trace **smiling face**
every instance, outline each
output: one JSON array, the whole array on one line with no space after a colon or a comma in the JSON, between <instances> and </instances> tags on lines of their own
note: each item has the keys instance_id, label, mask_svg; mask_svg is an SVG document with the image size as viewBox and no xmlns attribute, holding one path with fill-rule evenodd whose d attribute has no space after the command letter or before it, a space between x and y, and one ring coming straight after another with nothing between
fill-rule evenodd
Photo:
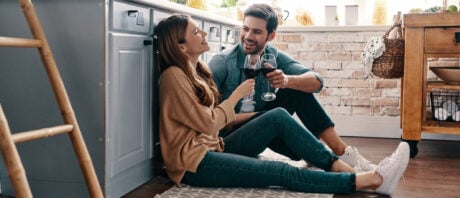
<instances>
[{"instance_id":1,"label":"smiling face","mask_svg":"<svg viewBox=\"0 0 460 198\"><path fill-rule=\"evenodd\" d=\"M185 36L184 41L180 43L182 49L184 53L188 55L191 58L197 58L202 54L210 49L206 39L207 33L198 27L197 23L191 19L189 19L188 22L187 27L185 31Z\"/></svg>"},{"instance_id":2,"label":"smiling face","mask_svg":"<svg viewBox=\"0 0 460 198\"><path fill-rule=\"evenodd\" d=\"M275 35L275 31L269 34L266 28L267 26L267 21L263 19L252 16L248 16L244 18L243 25L241 31L240 39L243 47L243 52L246 54L261 54L263 51L267 42L272 41Z\"/></svg>"}]
</instances>

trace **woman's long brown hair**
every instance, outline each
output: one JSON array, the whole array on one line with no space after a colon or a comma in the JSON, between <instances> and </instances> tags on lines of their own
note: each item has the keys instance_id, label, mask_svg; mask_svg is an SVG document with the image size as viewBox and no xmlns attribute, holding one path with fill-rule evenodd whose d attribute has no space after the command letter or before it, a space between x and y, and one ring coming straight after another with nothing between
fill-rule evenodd
<instances>
[{"instance_id":1,"label":"woman's long brown hair","mask_svg":"<svg viewBox=\"0 0 460 198\"><path fill-rule=\"evenodd\" d=\"M155 34L157 38L157 43L158 57L157 61L160 74L167 69L172 66L180 68L190 80L195 90L195 92L200 101L200 103L206 106L210 106L213 102L215 107L218 103L220 95L212 78L211 72L205 63L199 60L196 67L191 66L187 56L179 49L179 44L186 42L185 38L185 34L188 23L191 19L189 15L176 14L160 21L155 29ZM209 85L211 92L207 91L207 86L200 82L194 75L194 72ZM192 70L196 68L195 72Z\"/></svg>"}]
</instances>

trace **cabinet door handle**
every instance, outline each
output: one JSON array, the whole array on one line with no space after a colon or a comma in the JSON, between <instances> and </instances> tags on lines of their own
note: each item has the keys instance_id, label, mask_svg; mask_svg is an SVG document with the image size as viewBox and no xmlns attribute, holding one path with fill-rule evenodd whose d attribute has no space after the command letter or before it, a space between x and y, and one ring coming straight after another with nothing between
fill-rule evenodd
<instances>
[{"instance_id":1,"label":"cabinet door handle","mask_svg":"<svg viewBox=\"0 0 460 198\"><path fill-rule=\"evenodd\" d=\"M128 17L131 17L136 18L136 25L138 25L143 26L144 24L143 12L139 12L138 10L128 10Z\"/></svg>"},{"instance_id":2,"label":"cabinet door handle","mask_svg":"<svg viewBox=\"0 0 460 198\"><path fill-rule=\"evenodd\" d=\"M150 40L144 40L143 44L146 46L151 45L154 43Z\"/></svg>"},{"instance_id":3,"label":"cabinet door handle","mask_svg":"<svg viewBox=\"0 0 460 198\"><path fill-rule=\"evenodd\" d=\"M128 10L128 16L131 17L137 17L138 13L138 10Z\"/></svg>"}]
</instances>

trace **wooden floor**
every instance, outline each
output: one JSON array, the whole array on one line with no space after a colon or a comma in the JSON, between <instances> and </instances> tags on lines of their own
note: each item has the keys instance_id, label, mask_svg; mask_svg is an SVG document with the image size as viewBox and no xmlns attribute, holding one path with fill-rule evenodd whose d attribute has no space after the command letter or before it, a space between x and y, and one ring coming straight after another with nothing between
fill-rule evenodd
<instances>
[{"instance_id":1,"label":"wooden floor","mask_svg":"<svg viewBox=\"0 0 460 198\"><path fill-rule=\"evenodd\" d=\"M399 183L392 197L397 198L423 198L438 197L447 198L460 197L460 142L448 141L443 141L421 140L418 145L419 151L418 155L410 160L408 168ZM365 138L360 138L344 137L343 139L350 145L356 146L363 155L373 162L377 163L392 152L400 141L399 139ZM155 194L164 192L172 186L171 182L164 177L160 176L124 196L124 198L152 198ZM358 192L350 195L336 195L333 197L342 198L386 197L374 194L362 192Z\"/></svg>"}]
</instances>

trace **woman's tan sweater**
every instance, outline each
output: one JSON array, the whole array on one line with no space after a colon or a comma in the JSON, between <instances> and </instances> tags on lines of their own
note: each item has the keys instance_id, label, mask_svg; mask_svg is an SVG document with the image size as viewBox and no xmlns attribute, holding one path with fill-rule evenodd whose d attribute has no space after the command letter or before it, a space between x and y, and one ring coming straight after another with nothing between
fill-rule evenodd
<instances>
[{"instance_id":1,"label":"woman's tan sweater","mask_svg":"<svg viewBox=\"0 0 460 198\"><path fill-rule=\"evenodd\" d=\"M224 148L223 140L218 135L219 130L223 128L235 119L234 107L225 101L214 108L213 105L211 107L200 104L190 80L180 68L176 67L170 67L161 74L159 88L160 122L160 141L162 157L165 163L167 173L171 180L179 185L186 171L192 172L196 172L197 168L207 151L215 151L222 152Z\"/></svg>"}]
</instances>

